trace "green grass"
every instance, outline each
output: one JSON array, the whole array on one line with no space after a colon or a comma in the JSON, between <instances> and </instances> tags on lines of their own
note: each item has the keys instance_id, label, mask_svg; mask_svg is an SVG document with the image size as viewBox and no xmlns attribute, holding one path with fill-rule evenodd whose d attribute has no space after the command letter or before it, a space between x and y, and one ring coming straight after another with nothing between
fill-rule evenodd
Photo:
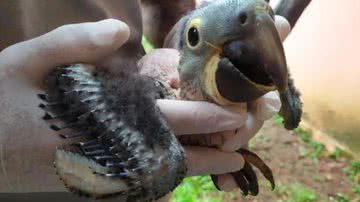
<instances>
[{"instance_id":1,"label":"green grass","mask_svg":"<svg viewBox=\"0 0 360 202\"><path fill-rule=\"evenodd\" d=\"M306 129L298 128L294 130L294 133L298 135L301 139L303 142L307 143L311 143L312 139L310 131L304 130Z\"/></svg>"},{"instance_id":2,"label":"green grass","mask_svg":"<svg viewBox=\"0 0 360 202\"><path fill-rule=\"evenodd\" d=\"M337 195L331 199L329 200L332 202L350 202L349 197L341 193L337 193Z\"/></svg>"},{"instance_id":3,"label":"green grass","mask_svg":"<svg viewBox=\"0 0 360 202\"><path fill-rule=\"evenodd\" d=\"M196 177L189 177L185 178L181 184L176 188L172 194L171 202L195 202L199 201L204 202L219 202L223 201L224 195L224 193L222 192L217 191L217 190L213 184L211 178L208 176L200 176Z\"/></svg>"},{"instance_id":4,"label":"green grass","mask_svg":"<svg viewBox=\"0 0 360 202\"><path fill-rule=\"evenodd\" d=\"M286 194L288 190L288 186L282 185L284 184L277 183L277 184L273 192L279 196Z\"/></svg>"},{"instance_id":5,"label":"green grass","mask_svg":"<svg viewBox=\"0 0 360 202\"><path fill-rule=\"evenodd\" d=\"M307 151L307 150L303 148L299 148L302 156L305 156L310 158L316 163L317 163L319 158L323 153L324 155L325 148L326 147L322 144L312 139L311 131L306 130L302 128L296 128L294 131L295 134L299 136L302 141L311 146L311 151ZM281 126L283 126L283 118L278 114L276 114L273 119L273 121L276 125Z\"/></svg>"},{"instance_id":6,"label":"green grass","mask_svg":"<svg viewBox=\"0 0 360 202\"><path fill-rule=\"evenodd\" d=\"M302 141L311 146L311 151L304 155L310 158L316 163L317 163L320 156L324 154L325 150L325 146L323 144L316 141L312 138L311 132L302 128L298 128L294 130L294 133L298 135Z\"/></svg>"},{"instance_id":7,"label":"green grass","mask_svg":"<svg viewBox=\"0 0 360 202\"><path fill-rule=\"evenodd\" d=\"M273 121L276 125L284 127L283 126L283 118L278 114L277 114L273 117Z\"/></svg>"},{"instance_id":8,"label":"green grass","mask_svg":"<svg viewBox=\"0 0 360 202\"><path fill-rule=\"evenodd\" d=\"M316 191L302 184L298 183L293 183L295 184L286 185L278 184L274 191L275 193L276 194L282 198L287 198L284 200L279 200L285 202L316 202L317 200L317 196Z\"/></svg>"},{"instance_id":9,"label":"green grass","mask_svg":"<svg viewBox=\"0 0 360 202\"><path fill-rule=\"evenodd\" d=\"M304 186L305 185L299 184L298 183L290 186L289 195L289 200L288 198L287 202L315 202L317 199L317 195L315 191L309 188Z\"/></svg>"},{"instance_id":10,"label":"green grass","mask_svg":"<svg viewBox=\"0 0 360 202\"><path fill-rule=\"evenodd\" d=\"M142 45L145 50L146 53L148 53L155 48L153 46L143 35L142 40Z\"/></svg>"},{"instance_id":11,"label":"green grass","mask_svg":"<svg viewBox=\"0 0 360 202\"><path fill-rule=\"evenodd\" d=\"M300 155L312 159L314 163L317 163L319 158L326 153L324 145L314 140L312 137L311 131L302 128L298 128L293 131L302 141L311 147L311 150L304 147L299 147L299 151ZM303 202L307 200L311 202L316 200L316 193L308 190L302 190L301 188L297 191L291 194L291 193L287 187L280 187L277 192L286 192L289 196L289 200L286 202ZM357 196L360 199L360 185L353 182L357 180L355 179L360 179L360 162L353 160L343 171L349 178L354 184L352 190ZM330 200L333 202L348 202L350 201L348 197L342 193L338 193L338 194ZM337 147L336 150L327 156L335 160L336 160L343 156L343 151ZM273 118L273 122L277 125L283 127L283 118L278 114Z\"/></svg>"},{"instance_id":12,"label":"green grass","mask_svg":"<svg viewBox=\"0 0 360 202\"><path fill-rule=\"evenodd\" d=\"M360 162L355 160L352 160L349 165L345 168L344 169L345 174L351 179L349 180L355 181L356 178L360 176Z\"/></svg>"},{"instance_id":13,"label":"green grass","mask_svg":"<svg viewBox=\"0 0 360 202\"><path fill-rule=\"evenodd\" d=\"M356 195L359 199L360 197L360 185L356 184L358 185L354 185L352 189L352 190Z\"/></svg>"},{"instance_id":14,"label":"green grass","mask_svg":"<svg viewBox=\"0 0 360 202\"><path fill-rule=\"evenodd\" d=\"M352 182L352 192L356 194L357 199L360 200L360 187L359 183L360 175L360 162L356 160L352 160L347 167L343 169L344 172L347 176ZM341 200L340 202L342 202Z\"/></svg>"},{"instance_id":15,"label":"green grass","mask_svg":"<svg viewBox=\"0 0 360 202\"><path fill-rule=\"evenodd\" d=\"M329 154L329 157L336 160L340 159L340 157L342 157L344 152L340 148L336 148L335 151Z\"/></svg>"}]
</instances>

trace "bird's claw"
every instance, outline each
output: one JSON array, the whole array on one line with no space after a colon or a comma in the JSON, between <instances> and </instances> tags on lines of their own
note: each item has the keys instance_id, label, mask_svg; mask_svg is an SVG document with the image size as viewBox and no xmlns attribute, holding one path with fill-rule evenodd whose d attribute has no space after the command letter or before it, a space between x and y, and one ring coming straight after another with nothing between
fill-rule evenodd
<instances>
[{"instance_id":1,"label":"bird's claw","mask_svg":"<svg viewBox=\"0 0 360 202\"><path fill-rule=\"evenodd\" d=\"M270 183L273 191L275 187L275 183L272 171L271 170L258 155L248 150L242 148L236 151L241 154L245 160L244 167L239 171L231 173L236 183L242 191L244 196L247 196L249 193L254 196L258 195L259 191L258 179L256 174L252 167L253 166L259 169L259 170ZM211 178L216 188L220 190L218 183L218 177L215 175L211 175Z\"/></svg>"}]
</instances>

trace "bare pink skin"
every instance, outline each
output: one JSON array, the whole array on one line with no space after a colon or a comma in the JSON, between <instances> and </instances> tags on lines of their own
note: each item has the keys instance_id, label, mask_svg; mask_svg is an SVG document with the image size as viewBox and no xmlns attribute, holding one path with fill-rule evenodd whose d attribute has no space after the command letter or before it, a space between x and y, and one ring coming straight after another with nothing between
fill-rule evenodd
<instances>
[{"instance_id":1,"label":"bare pink skin","mask_svg":"<svg viewBox=\"0 0 360 202\"><path fill-rule=\"evenodd\" d=\"M193 85L188 85L185 83L181 83L179 77L179 74L177 68L180 58L180 54L178 50L165 48L163 49L157 49L149 53L142 58L138 63L140 67L140 73L157 79L163 82L168 85L169 89L168 90L173 92L176 97L183 100L201 101L205 101L204 97L203 97ZM180 87L180 82L181 86L181 90ZM163 56L166 55L166 57Z\"/></svg>"}]
</instances>

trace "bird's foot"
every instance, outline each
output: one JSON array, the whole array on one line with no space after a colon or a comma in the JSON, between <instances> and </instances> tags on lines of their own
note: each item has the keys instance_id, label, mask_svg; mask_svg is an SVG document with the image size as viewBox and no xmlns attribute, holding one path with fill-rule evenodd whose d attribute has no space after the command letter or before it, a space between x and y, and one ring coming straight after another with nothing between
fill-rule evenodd
<instances>
[{"instance_id":1,"label":"bird's foot","mask_svg":"<svg viewBox=\"0 0 360 202\"><path fill-rule=\"evenodd\" d=\"M275 183L272 171L264 162L259 156L252 152L248 150L242 148L236 151L241 154L245 160L244 167L239 171L231 173L236 183L241 190L244 196L247 196L249 193L254 196L258 195L259 191L259 188L257 176L254 170L253 171L253 166L259 169L264 176L271 184L272 191L275 187ZM216 188L220 190L218 184L217 175L210 175Z\"/></svg>"}]
</instances>

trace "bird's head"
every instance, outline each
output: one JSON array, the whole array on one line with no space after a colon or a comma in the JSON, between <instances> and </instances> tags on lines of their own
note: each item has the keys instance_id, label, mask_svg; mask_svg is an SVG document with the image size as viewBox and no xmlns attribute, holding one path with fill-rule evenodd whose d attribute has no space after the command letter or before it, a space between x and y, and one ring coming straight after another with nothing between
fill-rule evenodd
<instances>
[{"instance_id":1,"label":"bird's head","mask_svg":"<svg viewBox=\"0 0 360 202\"><path fill-rule=\"evenodd\" d=\"M225 0L227 1L218 1L208 5L195 11L188 16L183 29L180 46L182 56L179 67L180 80L183 84L196 86L204 96L208 97L217 103L222 104L234 102L245 102L253 100L270 91L278 89L282 91L286 89L288 76L285 56L280 38L276 29L274 22L274 15L268 3L263 0L241 1Z\"/></svg>"},{"instance_id":2,"label":"bird's head","mask_svg":"<svg viewBox=\"0 0 360 202\"><path fill-rule=\"evenodd\" d=\"M182 96L192 99L200 97L206 100L210 100L221 105L226 105L252 101L270 91L278 89L283 105L288 105L294 93L288 93L289 74L282 42L275 26L273 11L266 0L225 0L216 1L194 11L178 22L177 27L178 43L172 46L177 46L181 53L181 57L178 69L180 77L180 84L182 91ZM285 106L285 115L293 113L293 122L299 122L298 106ZM177 35L170 33L170 38Z\"/></svg>"}]
</instances>

